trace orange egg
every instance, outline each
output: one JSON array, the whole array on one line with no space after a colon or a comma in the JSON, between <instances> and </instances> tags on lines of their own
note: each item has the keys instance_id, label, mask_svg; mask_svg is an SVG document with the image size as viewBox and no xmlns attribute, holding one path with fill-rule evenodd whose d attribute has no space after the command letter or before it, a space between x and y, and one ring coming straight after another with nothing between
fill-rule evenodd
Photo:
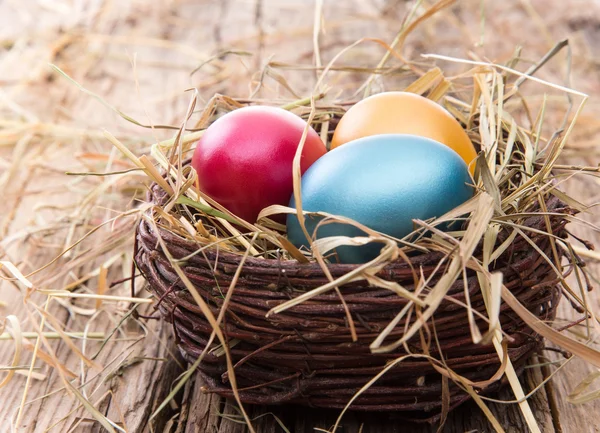
<instances>
[{"instance_id":1,"label":"orange egg","mask_svg":"<svg viewBox=\"0 0 600 433\"><path fill-rule=\"evenodd\" d=\"M424 97L409 92L384 92L369 97L359 102L350 108L341 119L334 133L331 145L332 149L346 143L363 137L381 134L410 134L430 138L448 146L458 153L468 165L472 174L475 166L474 161L477 154L473 145L466 132L457 120L446 110L438 104Z\"/></svg>"}]
</instances>

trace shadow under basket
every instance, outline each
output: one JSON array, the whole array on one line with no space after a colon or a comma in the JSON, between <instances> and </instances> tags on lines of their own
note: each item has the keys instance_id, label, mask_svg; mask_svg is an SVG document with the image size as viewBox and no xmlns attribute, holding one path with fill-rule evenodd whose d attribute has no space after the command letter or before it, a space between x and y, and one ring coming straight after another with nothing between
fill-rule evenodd
<instances>
[{"instance_id":1,"label":"shadow under basket","mask_svg":"<svg viewBox=\"0 0 600 433\"><path fill-rule=\"evenodd\" d=\"M265 315L275 306L329 281L317 263L303 264L293 260L279 260L247 257L221 326L229 346L241 401L250 404L299 404L322 408L343 409L353 396L391 361L407 354L403 346L389 353L371 353L369 346L377 336L407 304L407 300L390 291L370 286L364 281L349 283L340 288L356 327L358 341L352 342L345 311L338 295L333 292L321 295L279 314ZM162 317L173 325L177 343L185 358L192 363L202 352L212 331L211 326L171 265L158 240L159 234L174 259L186 258L179 266L217 317L228 288L241 260L242 255L209 248L198 254L200 245L162 228L158 234L151 223L142 218L137 229L135 261L148 282L148 288L155 296ZM494 345L473 344L464 304L466 300L464 280L457 279L423 332L414 336L406 345L412 354L424 353L423 343L432 357L443 360L449 368L474 382L488 380L498 371L500 364ZM415 421L435 421L442 411L443 380L429 359L409 357L391 369L355 400L349 409L360 411L396 411L401 417ZM553 321L561 295L558 277L545 258L522 237L517 236L503 254L490 266L490 270L502 272L505 286L540 320ZM518 373L522 372L528 357L543 347L543 339L529 328L503 301L499 310L502 329L507 335L509 357ZM198 369L207 391L231 398L233 394L228 378L225 353L214 342ZM385 267L378 275L408 288L415 287L410 265L400 259ZM564 239L566 219L557 215L573 213L555 197L546 202L553 234ZM440 253L420 253L410 257L413 267L429 277L443 257ZM468 273L466 282L472 308L488 317L476 273ZM449 410L471 397L449 379ZM530 231L529 237L547 257L553 257L549 236ZM155 204L164 205L169 197L155 183L148 199ZM547 228L544 216L531 216L522 225L544 232ZM342 276L358 265L330 264L329 269L334 278ZM385 341L395 341L404 334L404 318ZM504 380L498 380L478 392L489 394L504 385ZM488 323L475 316L481 332L487 331ZM496 244L506 241L506 230L501 230ZM432 287L443 273L438 270L428 286ZM479 247L474 254L481 258L482 253Z\"/></svg>"}]
</instances>

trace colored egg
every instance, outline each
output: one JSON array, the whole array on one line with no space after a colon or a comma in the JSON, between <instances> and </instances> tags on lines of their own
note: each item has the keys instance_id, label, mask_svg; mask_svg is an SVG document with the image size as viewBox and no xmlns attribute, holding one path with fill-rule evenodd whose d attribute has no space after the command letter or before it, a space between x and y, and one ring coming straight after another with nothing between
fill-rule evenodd
<instances>
[{"instance_id":1,"label":"colored egg","mask_svg":"<svg viewBox=\"0 0 600 433\"><path fill-rule=\"evenodd\" d=\"M403 238L414 230L413 218L424 220L442 215L469 199L473 193L472 182L465 162L447 146L425 137L402 134L387 134L361 138L331 151L314 163L302 177L301 186L302 207L304 211L322 212L350 218L372 229L396 238ZM353 226L342 223L323 224L314 236L315 227L322 218L308 215L305 220L308 233L315 238L323 238L331 236L365 236L365 233ZM379 242L363 246L340 246L336 250L340 263L363 263L376 257L383 245ZM290 214L287 219L287 235L290 241L298 247L309 245L296 216ZM293 196L289 207L296 207Z\"/></svg>"},{"instance_id":2,"label":"colored egg","mask_svg":"<svg viewBox=\"0 0 600 433\"><path fill-rule=\"evenodd\" d=\"M473 145L466 132L457 120L443 107L429 99L412 93L404 92L384 92L369 97L359 102L350 108L341 119L333 135L331 146L332 150L341 145L363 137L380 134L411 134L430 138L446 145L458 153L469 166L472 174L474 169L474 160L477 154Z\"/></svg>"},{"instance_id":3,"label":"colored egg","mask_svg":"<svg viewBox=\"0 0 600 433\"><path fill-rule=\"evenodd\" d=\"M254 223L260 211L264 208L274 204L287 205L293 190L293 160L303 133L307 125L304 120L286 110L274 107L254 106L237 109L227 114L217 120L207 128L197 144L191 163L198 175L200 189L233 213L247 221ZM311 164L326 153L326 149L318 134L309 126L300 161L301 173L305 172Z\"/></svg>"}]
</instances>

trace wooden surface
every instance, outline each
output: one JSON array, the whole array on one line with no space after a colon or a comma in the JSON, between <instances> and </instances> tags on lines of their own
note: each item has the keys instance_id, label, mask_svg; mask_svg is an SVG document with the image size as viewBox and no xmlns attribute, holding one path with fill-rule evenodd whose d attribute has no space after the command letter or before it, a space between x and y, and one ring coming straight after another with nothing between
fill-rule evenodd
<instances>
[{"instance_id":1,"label":"wooden surface","mask_svg":"<svg viewBox=\"0 0 600 433\"><path fill-rule=\"evenodd\" d=\"M80 235L89 226L112 216L110 209L125 209L127 185L116 184L101 192L90 210L75 205L101 184L94 180L65 177L64 171L105 171L107 164L89 162L85 155L110 152L111 146L98 131L106 129L130 145L137 154L146 153L153 141L171 137L172 132L135 127L49 69L48 62L56 64L88 88L144 124L180 124L190 101L186 89L197 86L204 101L217 92L244 97L252 94L257 79L249 86L249 77L271 60L297 65L313 65L313 2L300 0L244 0L128 2L98 0L88 1L0 1L0 118L21 122L0 124L0 242L0 260L11 260L26 274L55 257L63 249L70 226ZM64 343L50 340L48 349L77 376L72 382L110 419L125 426L128 432L149 431L231 433L248 431L244 425L234 422L239 412L216 397L202 394L199 383L190 380L168 409L148 420L185 367L173 346L171 330L156 320L135 319L127 302L104 304L94 313L74 312L55 302L48 308L68 331L84 331L86 322L91 331L109 333L123 320L123 324L95 359L103 373L84 368ZM479 1L468 0L427 23L408 39L405 55L432 52L465 57L470 51L502 63L522 44L525 61L539 59L557 40L570 36L573 50L573 86L593 96L571 141L573 149L600 139L600 106L597 99L600 89L599 1L524 0L486 1L482 20ZM13 425L26 387L22 374L0 391L0 432L83 432L103 430L80 405L78 401L62 389L62 381L48 365L38 361L35 372L44 376L30 383L20 424ZM325 34L321 36L321 53L325 62L359 37L377 37L389 43L398 31L410 1L325 1ZM575 360L530 400L543 433L600 432L600 402L577 406L566 403L566 396L593 368ZM339 413L292 407L266 408L250 408L257 433L283 432L278 419L292 432L302 433L330 429ZM95 269L114 252L88 261L90 243L75 248L72 254L47 271L30 277L37 287L58 289ZM437 426L411 425L390 416L349 414L342 421L342 432L436 432ZM1 281L0 288L0 316L17 315L24 331L33 331L40 317L23 303L27 292L19 283ZM450 415L444 432L493 431L475 404L469 402ZM528 431L516 404L489 404L507 432ZM585 202L598 202L598 183L594 177L575 177L564 188ZM307 95L316 78L314 72L272 69L286 78L297 95ZM345 56L344 63L376 65L384 53L381 47L365 44ZM111 267L107 278L113 282L130 274L131 235L112 251L125 253L124 265ZM276 93L287 101L297 99L274 78L273 73L256 96L273 98ZM253 56L222 55L216 65L190 76L192 70L212 56L229 49L253 52ZM565 56L550 63L540 76L562 84ZM97 232L90 240L98 245L119 229L132 232L131 222L125 220ZM12 341L0 341L0 366L11 363L13 345ZM599 235L580 225L571 227L572 232L600 245ZM542 372L534 367L523 378L526 390L539 383ZM597 165L600 149L590 146L585 159L565 161ZM100 342L75 343L88 357L100 350ZM67 228L35 234L31 231L58 224ZM128 284L119 284L109 294L128 294ZM98 283L94 276L82 288L95 293ZM564 301L560 316L566 319L575 317ZM549 124L558 125L561 117L549 110ZM591 294L591 303L597 308L600 297L597 292ZM590 272L598 276L600 267L590 262ZM360 83L368 77L357 73L351 78ZM39 303L46 298L33 293L31 300ZM592 213L584 218L597 223L600 219ZM509 401L513 396L507 391L498 397ZM31 352L27 349L22 364L27 365ZM58 279L50 279L60 271L68 271ZM83 221L89 210L93 221Z\"/></svg>"}]
</instances>

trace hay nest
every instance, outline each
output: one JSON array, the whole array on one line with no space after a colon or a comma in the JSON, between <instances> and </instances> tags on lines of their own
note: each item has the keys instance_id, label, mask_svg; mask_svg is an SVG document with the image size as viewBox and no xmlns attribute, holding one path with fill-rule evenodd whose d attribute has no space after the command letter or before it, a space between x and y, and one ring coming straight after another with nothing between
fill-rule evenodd
<instances>
[{"instance_id":1,"label":"hay nest","mask_svg":"<svg viewBox=\"0 0 600 433\"><path fill-rule=\"evenodd\" d=\"M397 411L411 420L435 420L463 402L497 389L520 373L531 355L544 347L543 336L553 335L539 323L553 323L566 275L582 263L567 246L565 225L576 212L566 196L558 191L552 169L561 151L563 136L545 139L518 124L503 107L511 95L504 87L513 76L490 65L473 73L475 91L470 101L446 95L451 83L435 67L404 89L441 101L463 124L480 152L474 177L477 193L473 199L436 221L415 221L417 240L399 242L384 236L376 240L384 244L380 257L364 265L343 265L326 261L326 243L314 242L312 252L297 251L281 234L282 227L267 217L284 209L276 206L264 211L255 225L239 220L196 188L196 177L183 156L192 148L192 140L177 139L165 146L154 146L153 154L165 170L149 190L147 209L137 229L135 260L156 299L156 307L173 328L180 351L198 370L207 391L234 398L240 403L261 404L295 403L317 407L373 411ZM330 137L338 118L349 105L349 101L321 101L325 93L287 106L306 118L323 137ZM206 109L203 118L213 121L222 107L226 112L243 104L219 95ZM435 226L449 220L459 220L463 228L448 234L436 230Z\"/></svg>"}]
</instances>

